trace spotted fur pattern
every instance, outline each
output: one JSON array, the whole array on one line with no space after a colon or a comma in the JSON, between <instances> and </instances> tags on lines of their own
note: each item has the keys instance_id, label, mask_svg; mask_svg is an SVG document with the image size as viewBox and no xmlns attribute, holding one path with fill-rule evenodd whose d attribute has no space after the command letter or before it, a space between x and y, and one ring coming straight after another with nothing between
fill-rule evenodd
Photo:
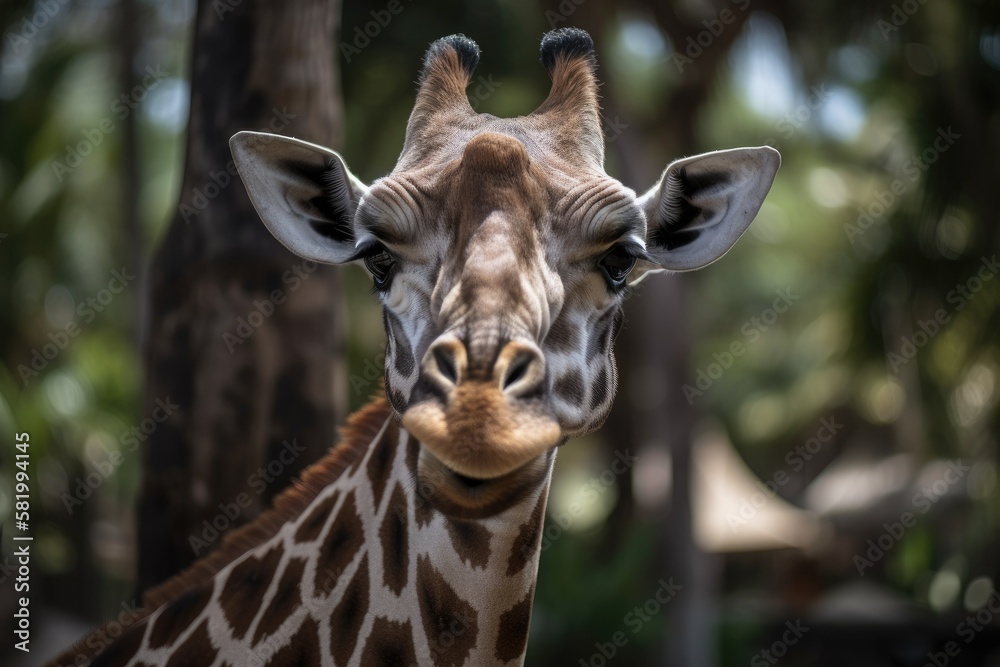
<instances>
[{"instance_id":1,"label":"spotted fur pattern","mask_svg":"<svg viewBox=\"0 0 1000 667\"><path fill-rule=\"evenodd\" d=\"M219 552L147 596L146 613L109 648L95 655L85 639L51 665L133 666L250 665L325 665L371 667L394 665L504 665L523 657L538 559L539 543L551 465L551 456L526 485L499 486L484 493L470 515L449 512L447 480L422 467L419 445L396 421L382 398L354 417L342 444L311 470L299 485L282 495L273 511L228 538Z\"/></svg>"}]
</instances>

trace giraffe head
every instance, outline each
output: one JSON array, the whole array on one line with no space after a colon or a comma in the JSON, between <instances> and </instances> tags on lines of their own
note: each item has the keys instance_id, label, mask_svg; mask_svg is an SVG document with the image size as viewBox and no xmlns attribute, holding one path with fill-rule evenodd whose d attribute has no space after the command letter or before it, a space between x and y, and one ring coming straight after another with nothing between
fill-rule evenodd
<instances>
[{"instance_id":1,"label":"giraffe head","mask_svg":"<svg viewBox=\"0 0 1000 667\"><path fill-rule=\"evenodd\" d=\"M374 289L383 303L387 338L385 385L390 402L409 432L422 443L422 453L463 479L482 480L508 476L568 438L599 428L609 413L617 381L612 345L628 289L652 272L693 270L709 264L727 252L755 217L779 167L779 153L768 147L727 150L683 159L669 164L659 182L641 196L606 174L592 39L583 30L563 29L548 33L541 42L541 59L553 82L548 98L529 116L507 119L474 112L465 92L479 59L478 45L460 34L436 41L426 55L402 152L392 173L367 186L352 175L338 153L294 138L241 131L230 140L235 162L258 213L276 238L295 254L322 263L363 262L373 276Z\"/></svg>"}]
</instances>

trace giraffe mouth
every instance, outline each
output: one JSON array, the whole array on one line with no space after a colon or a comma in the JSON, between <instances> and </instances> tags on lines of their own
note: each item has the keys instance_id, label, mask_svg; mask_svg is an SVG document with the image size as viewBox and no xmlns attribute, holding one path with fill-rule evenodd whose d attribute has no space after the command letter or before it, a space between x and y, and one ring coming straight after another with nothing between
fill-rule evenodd
<instances>
[{"instance_id":1,"label":"giraffe mouth","mask_svg":"<svg viewBox=\"0 0 1000 667\"><path fill-rule=\"evenodd\" d=\"M554 454L554 450L535 458L522 466L502 476L489 479L472 478L456 472L439 460L429 448L420 443L419 456L416 471L420 496L428 505L453 518L477 520L498 515L524 499L529 490L544 482L551 470L551 458Z\"/></svg>"},{"instance_id":2,"label":"giraffe mouth","mask_svg":"<svg viewBox=\"0 0 1000 667\"><path fill-rule=\"evenodd\" d=\"M542 400L512 400L491 384L471 382L459 386L445 402L432 397L410 406L402 416L403 426L427 448L439 461L462 479L473 480L492 480L516 470L563 441L562 430L558 423L547 411Z\"/></svg>"},{"instance_id":3,"label":"giraffe mouth","mask_svg":"<svg viewBox=\"0 0 1000 667\"><path fill-rule=\"evenodd\" d=\"M469 477L453 471L454 478L464 486L470 489L478 488L487 482L487 480Z\"/></svg>"}]
</instances>

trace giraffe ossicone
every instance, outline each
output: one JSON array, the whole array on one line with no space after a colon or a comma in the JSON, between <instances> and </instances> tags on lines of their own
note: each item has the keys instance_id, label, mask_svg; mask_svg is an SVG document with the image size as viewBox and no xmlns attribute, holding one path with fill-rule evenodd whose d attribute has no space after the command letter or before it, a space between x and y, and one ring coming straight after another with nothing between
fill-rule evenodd
<instances>
[{"instance_id":1,"label":"giraffe ossicone","mask_svg":"<svg viewBox=\"0 0 1000 667\"><path fill-rule=\"evenodd\" d=\"M95 651L82 641L79 661L71 650L54 664L133 665L521 665L524 659L547 494L557 446L604 423L617 383L612 344L630 288L653 272L697 270L721 257L750 225L771 186L781 159L769 146L722 151L676 160L642 196L606 175L593 42L581 29L559 29L543 37L540 59L553 80L548 98L528 116L507 119L474 112L465 92L479 59L479 46L461 34L436 41L427 52L401 155L393 172L367 186L351 174L344 159L330 149L271 133L239 132L230 141L237 168L262 221L280 242L302 258L333 264L364 262L383 306L386 332L385 399L377 399L350 420L341 442L258 520L227 537L220 549L146 596L144 616L106 649Z\"/></svg>"}]
</instances>

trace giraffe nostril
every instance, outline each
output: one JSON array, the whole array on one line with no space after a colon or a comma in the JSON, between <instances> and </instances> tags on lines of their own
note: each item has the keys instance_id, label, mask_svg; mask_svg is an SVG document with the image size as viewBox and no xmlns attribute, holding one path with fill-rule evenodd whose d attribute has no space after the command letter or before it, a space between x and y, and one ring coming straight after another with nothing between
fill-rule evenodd
<instances>
[{"instance_id":1,"label":"giraffe nostril","mask_svg":"<svg viewBox=\"0 0 1000 667\"><path fill-rule=\"evenodd\" d=\"M440 397L447 399L461 382L467 377L467 359L465 347L462 342L452 336L443 336L436 340L424 355L421 365L421 376Z\"/></svg>"},{"instance_id":2,"label":"giraffe nostril","mask_svg":"<svg viewBox=\"0 0 1000 667\"><path fill-rule=\"evenodd\" d=\"M512 343L502 352L494 371L499 382L500 389L510 397L527 398L536 394L543 389L545 376L544 361L536 348L520 343Z\"/></svg>"},{"instance_id":3,"label":"giraffe nostril","mask_svg":"<svg viewBox=\"0 0 1000 667\"><path fill-rule=\"evenodd\" d=\"M441 375L453 384L457 384L458 378L457 370L454 359L451 353L443 347L438 347L433 350L433 354L435 362Z\"/></svg>"}]
</instances>

